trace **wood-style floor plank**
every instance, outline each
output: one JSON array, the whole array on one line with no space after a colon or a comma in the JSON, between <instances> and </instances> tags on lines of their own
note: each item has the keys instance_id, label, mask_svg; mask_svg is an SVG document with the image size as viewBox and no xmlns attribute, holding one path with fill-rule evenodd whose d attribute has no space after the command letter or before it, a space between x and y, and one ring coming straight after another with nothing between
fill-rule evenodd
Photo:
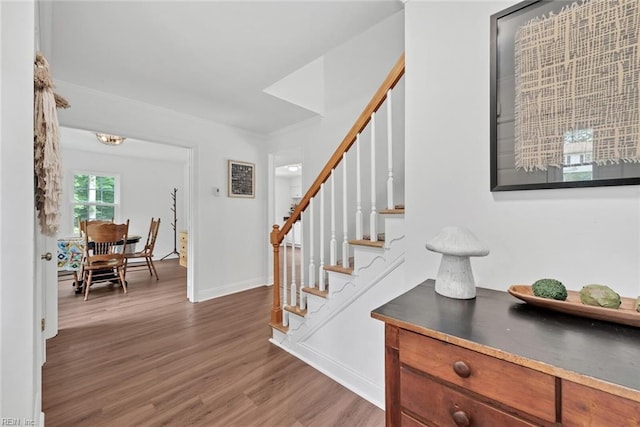
<instances>
[{"instance_id":1,"label":"wood-style floor plank","mask_svg":"<svg viewBox=\"0 0 640 427\"><path fill-rule=\"evenodd\" d=\"M271 332L268 326L271 304L271 288L264 287L192 305L186 299L186 270L178 265L175 259L156 263L161 280L157 282L145 269L127 273L128 294L115 284L97 284L92 287L88 301L84 302L81 295L74 295L70 280L61 280L59 284L59 334L47 342L47 361L43 370L43 407L47 427L68 426L275 426L384 426L384 412L267 341Z\"/></svg>"}]
</instances>

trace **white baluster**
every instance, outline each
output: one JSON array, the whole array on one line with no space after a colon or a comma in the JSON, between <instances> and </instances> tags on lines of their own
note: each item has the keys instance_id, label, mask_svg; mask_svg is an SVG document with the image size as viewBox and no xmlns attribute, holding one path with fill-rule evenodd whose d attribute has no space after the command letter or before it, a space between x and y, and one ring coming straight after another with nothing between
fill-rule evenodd
<instances>
[{"instance_id":1,"label":"white baluster","mask_svg":"<svg viewBox=\"0 0 640 427\"><path fill-rule=\"evenodd\" d=\"M314 246L314 229L315 225L314 220L314 198L311 198L309 204L309 224L310 222L309 230L310 228L309 235L309 287L315 287L315 281Z\"/></svg>"},{"instance_id":2,"label":"white baluster","mask_svg":"<svg viewBox=\"0 0 640 427\"><path fill-rule=\"evenodd\" d=\"M318 273L319 288L321 291L325 291L325 283L324 276L325 278L324 263L324 238L325 240L324 231L324 182L320 188L320 216L319 257L319 269L318 267L319 275Z\"/></svg>"},{"instance_id":3,"label":"white baluster","mask_svg":"<svg viewBox=\"0 0 640 427\"><path fill-rule=\"evenodd\" d=\"M335 266L337 262L337 241L336 237L335 208L335 169L333 169L331 173L331 207L330 218L331 224L330 253L330 265Z\"/></svg>"},{"instance_id":4,"label":"white baluster","mask_svg":"<svg viewBox=\"0 0 640 427\"><path fill-rule=\"evenodd\" d=\"M349 252L348 235L347 204L348 200L347 195L347 155L345 151L342 158L343 172L343 214L342 212L343 220L343 231L342 254L342 265L345 269L349 267Z\"/></svg>"},{"instance_id":5,"label":"white baluster","mask_svg":"<svg viewBox=\"0 0 640 427\"><path fill-rule=\"evenodd\" d=\"M287 271L288 260L287 259L287 239L288 235L285 235L284 241L283 256L284 261L283 262L283 299L282 301L283 307L288 305L288 301L287 280L288 276ZM288 326L288 312L285 310L283 310L283 326Z\"/></svg>"},{"instance_id":6,"label":"white baluster","mask_svg":"<svg viewBox=\"0 0 640 427\"><path fill-rule=\"evenodd\" d=\"M296 256L295 235L296 237L295 228L295 222L294 222L290 231L291 235L291 244L292 248L291 253L291 283L290 306L294 308L297 304L297 295L296 272Z\"/></svg>"},{"instance_id":7,"label":"white baluster","mask_svg":"<svg viewBox=\"0 0 640 427\"><path fill-rule=\"evenodd\" d=\"M301 213L300 220L300 268L299 305L300 309L304 310L306 307L306 301L305 294L301 291L304 287L305 283L304 253L304 227L303 216Z\"/></svg>"},{"instance_id":8,"label":"white baluster","mask_svg":"<svg viewBox=\"0 0 640 427\"><path fill-rule=\"evenodd\" d=\"M371 202L370 225L370 238L371 242L377 242L377 223L376 200L376 160L376 149L375 142L376 144L375 121L375 111L371 116Z\"/></svg>"},{"instance_id":9,"label":"white baluster","mask_svg":"<svg viewBox=\"0 0 640 427\"><path fill-rule=\"evenodd\" d=\"M390 88L387 94L387 140L388 162L387 198L387 209L394 209L394 193L393 185L394 181L393 172L393 164L392 125L392 91Z\"/></svg>"},{"instance_id":10,"label":"white baluster","mask_svg":"<svg viewBox=\"0 0 640 427\"><path fill-rule=\"evenodd\" d=\"M355 240L363 240L363 219L362 208L361 185L361 166L360 143L360 135L358 132L356 140L356 210L355 225L356 231Z\"/></svg>"}]
</instances>

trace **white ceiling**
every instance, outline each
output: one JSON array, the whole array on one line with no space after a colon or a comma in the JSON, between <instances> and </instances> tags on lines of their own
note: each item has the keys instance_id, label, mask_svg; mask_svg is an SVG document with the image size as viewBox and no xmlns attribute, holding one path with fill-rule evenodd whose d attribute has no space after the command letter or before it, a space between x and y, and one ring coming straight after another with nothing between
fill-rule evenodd
<instances>
[{"instance_id":1,"label":"white ceiling","mask_svg":"<svg viewBox=\"0 0 640 427\"><path fill-rule=\"evenodd\" d=\"M60 127L60 146L70 149L97 153L109 155L115 155L145 159L154 159L182 163L188 163L188 149L181 147L140 140L131 138L126 138L122 144L117 146L106 145L98 142L95 132L65 127Z\"/></svg>"},{"instance_id":2,"label":"white ceiling","mask_svg":"<svg viewBox=\"0 0 640 427\"><path fill-rule=\"evenodd\" d=\"M291 165L281 166L275 168L275 176L284 178L301 177L302 173L302 163L292 163Z\"/></svg>"},{"instance_id":3,"label":"white ceiling","mask_svg":"<svg viewBox=\"0 0 640 427\"><path fill-rule=\"evenodd\" d=\"M264 89L389 16L403 8L401 1L174 1L39 1L39 44L49 59L54 79L163 107L198 117L261 133L270 133L311 117L316 113L264 93Z\"/></svg>"}]
</instances>

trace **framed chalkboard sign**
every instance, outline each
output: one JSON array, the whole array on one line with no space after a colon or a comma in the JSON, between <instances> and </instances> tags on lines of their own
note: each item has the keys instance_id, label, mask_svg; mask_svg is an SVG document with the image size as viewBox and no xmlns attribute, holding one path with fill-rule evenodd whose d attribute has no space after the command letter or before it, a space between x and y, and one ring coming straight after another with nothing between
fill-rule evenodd
<instances>
[{"instance_id":1,"label":"framed chalkboard sign","mask_svg":"<svg viewBox=\"0 0 640 427\"><path fill-rule=\"evenodd\" d=\"M251 198L255 198L255 164L252 163L229 160L228 163L228 197Z\"/></svg>"},{"instance_id":2,"label":"framed chalkboard sign","mask_svg":"<svg viewBox=\"0 0 640 427\"><path fill-rule=\"evenodd\" d=\"M491 16L490 73L491 100L490 113L491 191L519 190L640 184L640 42L637 35L640 30L640 3L636 0L587 1L524 1Z\"/></svg>"}]
</instances>

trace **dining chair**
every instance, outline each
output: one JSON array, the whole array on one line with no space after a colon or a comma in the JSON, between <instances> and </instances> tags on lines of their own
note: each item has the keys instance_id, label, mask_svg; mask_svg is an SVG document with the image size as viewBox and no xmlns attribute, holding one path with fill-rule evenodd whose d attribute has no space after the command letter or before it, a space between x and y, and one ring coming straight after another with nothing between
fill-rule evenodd
<instances>
[{"instance_id":1,"label":"dining chair","mask_svg":"<svg viewBox=\"0 0 640 427\"><path fill-rule=\"evenodd\" d=\"M156 280L160 280L159 279L153 260L153 253L155 245L160 224L160 217L156 221L152 216L146 243L144 247L141 251L129 253L125 253L125 270L132 267L144 267L145 264L135 265L129 266L128 264L129 260L134 259L144 258L147 267L152 277L155 273Z\"/></svg>"},{"instance_id":2,"label":"dining chair","mask_svg":"<svg viewBox=\"0 0 640 427\"><path fill-rule=\"evenodd\" d=\"M85 233L85 230L86 224L100 224L113 223L115 218L111 218L111 220L99 220L93 219L83 220L78 217L79 228L80 236L83 237Z\"/></svg>"},{"instance_id":3,"label":"dining chair","mask_svg":"<svg viewBox=\"0 0 640 427\"><path fill-rule=\"evenodd\" d=\"M88 219L84 220L78 217L78 223L79 235L83 240L86 233L86 224L100 224L113 223L114 219L112 216L111 220L106 220ZM82 292L83 288L82 288L84 280L84 257L85 253L83 250L82 256L80 272L79 276L82 280L79 284L76 279L76 283L74 286L76 290L76 293Z\"/></svg>"},{"instance_id":4,"label":"dining chair","mask_svg":"<svg viewBox=\"0 0 640 427\"><path fill-rule=\"evenodd\" d=\"M84 301L88 299L89 290L92 283L105 280L112 281L119 279L125 294L127 293L125 277L125 247L128 234L129 220L124 224L118 224L109 222L105 223L97 223L93 221L85 221L84 227L85 233L84 237L85 241L85 257L83 265Z\"/></svg>"}]
</instances>

